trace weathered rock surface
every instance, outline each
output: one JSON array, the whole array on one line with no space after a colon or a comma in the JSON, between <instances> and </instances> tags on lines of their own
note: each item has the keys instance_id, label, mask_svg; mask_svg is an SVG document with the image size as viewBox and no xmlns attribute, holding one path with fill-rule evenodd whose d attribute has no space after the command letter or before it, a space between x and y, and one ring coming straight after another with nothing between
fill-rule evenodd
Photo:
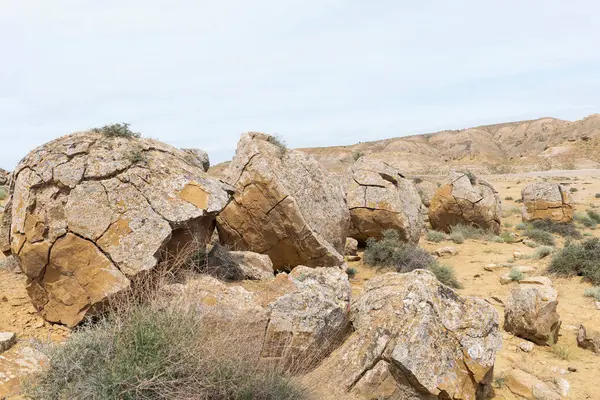
<instances>
[{"instance_id":1,"label":"weathered rock surface","mask_svg":"<svg viewBox=\"0 0 600 400\"><path fill-rule=\"evenodd\" d=\"M255 253L247 251L230 251L219 244L215 244L209 253L206 261L207 263L205 272L220 279L231 280L242 280L246 279L255 280L266 280L274 278L273 265L268 255Z\"/></svg>"},{"instance_id":2,"label":"weathered rock surface","mask_svg":"<svg viewBox=\"0 0 600 400\"><path fill-rule=\"evenodd\" d=\"M513 287L506 303L504 327L505 331L510 332L517 336L527 339L539 345L551 345L557 342L561 321L556 310L558 302L558 294L547 277L535 277L520 282L517 286Z\"/></svg>"},{"instance_id":3,"label":"weathered rock surface","mask_svg":"<svg viewBox=\"0 0 600 400\"><path fill-rule=\"evenodd\" d=\"M16 342L16 334L12 332L0 332L0 353L1 353L11 348Z\"/></svg>"},{"instance_id":4,"label":"weathered rock surface","mask_svg":"<svg viewBox=\"0 0 600 400\"><path fill-rule=\"evenodd\" d=\"M358 247L358 242L355 238L348 237L347 239L346 237L345 251L345 255L348 256L355 256L357 255Z\"/></svg>"},{"instance_id":5,"label":"weathered rock surface","mask_svg":"<svg viewBox=\"0 0 600 400\"><path fill-rule=\"evenodd\" d=\"M429 208L431 201L434 196L436 191L437 191L438 187L435 183L428 181L422 180L415 184L418 193L424 206Z\"/></svg>"},{"instance_id":6,"label":"weathered rock surface","mask_svg":"<svg viewBox=\"0 0 600 400\"><path fill-rule=\"evenodd\" d=\"M492 306L480 299L460 296L451 289L439 283L431 271L417 270L407 274L389 273L370 279L365 285L364 292L352 302L351 312L354 331L348 339L313 371L305 377L308 384L318 382L342 398L349 393L367 395L371 398L400 399L474 399L486 391L492 379L496 352L500 349L502 340L498 330L498 315ZM395 383L390 391L390 382Z\"/></svg>"},{"instance_id":7,"label":"weathered rock surface","mask_svg":"<svg viewBox=\"0 0 600 400\"><path fill-rule=\"evenodd\" d=\"M347 275L340 268L312 268L298 265L289 275L282 273L269 282L249 282L247 288L240 286L229 286L210 276L201 276L190 280L184 285L180 284L170 285L165 289L175 301L189 302L191 298L200 305L199 310L207 316L221 323L230 323L236 329L242 329L250 344L260 346L260 357L263 361L280 364L284 369L295 370L304 370L314 365L331 352L345 336L350 327L349 316L350 286Z\"/></svg>"},{"instance_id":8,"label":"weathered rock surface","mask_svg":"<svg viewBox=\"0 0 600 400\"><path fill-rule=\"evenodd\" d=\"M451 246L445 246L437 249L432 252L435 255L439 257L449 256L453 256L459 254L459 250L455 247Z\"/></svg>"},{"instance_id":9,"label":"weathered rock surface","mask_svg":"<svg viewBox=\"0 0 600 400\"><path fill-rule=\"evenodd\" d=\"M431 202L429 209L429 219L433 229L449 232L452 226L460 224L473 225L499 234L501 219L501 201L499 195L492 185L481 179L475 178L473 184L467 174L452 171L450 175L450 182L438 188Z\"/></svg>"},{"instance_id":10,"label":"weathered rock surface","mask_svg":"<svg viewBox=\"0 0 600 400\"><path fill-rule=\"evenodd\" d=\"M523 398L531 400L560 400L561 396L557 393L553 387L537 378L537 377L519 369L513 369L507 376L505 381L508 388L512 393Z\"/></svg>"},{"instance_id":11,"label":"weathered rock surface","mask_svg":"<svg viewBox=\"0 0 600 400\"><path fill-rule=\"evenodd\" d=\"M352 227L349 235L361 242L365 242L369 237L381 238L384 230L391 229L398 231L402 240L408 242L415 243L419 241L423 223L421 213L421 201L418 193L412 181L405 179L399 171L387 163L377 160L372 160L362 157L347 170L345 178L345 189L352 222Z\"/></svg>"},{"instance_id":12,"label":"weathered rock surface","mask_svg":"<svg viewBox=\"0 0 600 400\"><path fill-rule=\"evenodd\" d=\"M203 169L206 173L210 167L210 162L208 154L206 151L200 149L190 148L185 149L181 149L186 153L186 161Z\"/></svg>"},{"instance_id":13,"label":"weathered rock surface","mask_svg":"<svg viewBox=\"0 0 600 400\"><path fill-rule=\"evenodd\" d=\"M241 136L234 158L228 168L226 180L237 189L233 199L218 216L217 222L221 241L235 250L245 250L269 255L276 269L292 268L298 265L315 266L340 266L343 262L344 246L349 224L349 214L341 187L319 163L303 152L285 150L270 142L270 136L259 133L247 133Z\"/></svg>"},{"instance_id":14,"label":"weathered rock surface","mask_svg":"<svg viewBox=\"0 0 600 400\"><path fill-rule=\"evenodd\" d=\"M585 327L582 325L579 326L577 337L577 343L579 347L585 349L593 351L595 353L600 354L600 332L596 331L591 332L588 334Z\"/></svg>"},{"instance_id":15,"label":"weathered rock surface","mask_svg":"<svg viewBox=\"0 0 600 400\"><path fill-rule=\"evenodd\" d=\"M569 193L562 185L556 183L544 182L536 182L526 185L522 190L522 217L524 221L531 221L541 219L548 219L559 222L569 222L573 220L573 210Z\"/></svg>"},{"instance_id":16,"label":"weathered rock surface","mask_svg":"<svg viewBox=\"0 0 600 400\"><path fill-rule=\"evenodd\" d=\"M208 176L196 166L186 161L186 153L154 140L106 136L101 133L88 132L64 136L35 149L18 164L10 184L10 195L0 230L0 249L16 256L23 271L29 278L28 292L34 305L45 319L72 326L77 324L110 296L129 287L131 277L155 267L162 251L177 251L191 241L200 246L206 242L214 229L215 215L229 202L231 187Z\"/></svg>"}]
</instances>

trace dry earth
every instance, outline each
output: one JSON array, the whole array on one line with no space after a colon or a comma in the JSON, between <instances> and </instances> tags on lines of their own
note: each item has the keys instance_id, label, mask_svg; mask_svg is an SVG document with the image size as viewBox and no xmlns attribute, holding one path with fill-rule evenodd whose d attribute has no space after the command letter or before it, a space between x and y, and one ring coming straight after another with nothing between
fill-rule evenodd
<instances>
[{"instance_id":1,"label":"dry earth","mask_svg":"<svg viewBox=\"0 0 600 400\"><path fill-rule=\"evenodd\" d=\"M571 384L570 399L600 399L600 356L577 347L575 329L582 323L588 328L600 330L600 311L591 299L583 296L585 289L591 286L577 278L565 279L552 278L559 293L558 311L563 321L559 343L554 349L536 346L532 353L524 353L516 348L523 340L503 332L503 349L498 353L495 372L497 378L514 367L529 371L545 381L563 377ZM12 331L18 334L18 344L0 356L0 397L18 393L19 377L36 367L37 359L31 352L32 340L51 341L62 341L70 334L67 328L46 323L38 316L29 302L25 289L25 276L0 267L0 331ZM455 246L459 251L458 255L445 257L440 261L454 267L457 276L464 288L459 290L460 294L477 296L487 299L497 309L502 321L504 310L502 304L492 298L505 302L513 284L501 285L498 277L511 269L507 268L493 272L484 271L484 266L491 263L505 263L513 257L513 251L519 251L528 254L535 251L522 243L511 244L477 240L467 240L462 244L456 244L450 241L435 243L428 242L423 235L420 245L429 251L444 246ZM521 220L519 206L514 200L503 200L507 198L519 199L522 187L530 181L545 179L554 182L561 182L577 189L574 195L576 211L600 207L600 199L595 199L595 194L600 192L600 170L569 170L565 171L549 171L515 174L482 176L493 184L499 192L503 201L505 231L518 232L515 227ZM359 271L352 283L354 293L360 292L365 281L381 272L358 261L349 264ZM543 274L549 262L547 258L540 260L523 259L515 261L513 265L528 265L536 268L535 274ZM506 388L496 389L496 399L516 399ZM600 229L593 230L580 228L583 232L600 238ZM560 238L557 243L562 246L563 242Z\"/></svg>"}]
</instances>

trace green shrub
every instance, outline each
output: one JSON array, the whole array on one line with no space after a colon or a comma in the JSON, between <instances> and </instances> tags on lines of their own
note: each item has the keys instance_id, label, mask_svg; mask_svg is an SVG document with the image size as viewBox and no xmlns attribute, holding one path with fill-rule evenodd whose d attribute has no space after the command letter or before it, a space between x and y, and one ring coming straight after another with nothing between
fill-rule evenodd
<instances>
[{"instance_id":1,"label":"green shrub","mask_svg":"<svg viewBox=\"0 0 600 400\"><path fill-rule=\"evenodd\" d=\"M501 233L500 237L502 242L507 243L514 243L518 241L519 240L510 233L510 232L505 231Z\"/></svg>"},{"instance_id":2,"label":"green shrub","mask_svg":"<svg viewBox=\"0 0 600 400\"><path fill-rule=\"evenodd\" d=\"M585 289L584 296L593 298L597 301L600 301L600 287L596 286L598 287L596 287Z\"/></svg>"},{"instance_id":3,"label":"green shrub","mask_svg":"<svg viewBox=\"0 0 600 400\"><path fill-rule=\"evenodd\" d=\"M514 198L510 196L506 196L504 200L508 201L512 201L513 199Z\"/></svg>"},{"instance_id":4,"label":"green shrub","mask_svg":"<svg viewBox=\"0 0 600 400\"><path fill-rule=\"evenodd\" d=\"M526 229L523 234L536 242L540 244L551 246L555 246L555 240L551 233L544 230L534 228Z\"/></svg>"},{"instance_id":5,"label":"green shrub","mask_svg":"<svg viewBox=\"0 0 600 400\"><path fill-rule=\"evenodd\" d=\"M484 230L478 227L471 225L467 225L459 224L451 227L451 236L456 233L461 234L464 239L472 239L487 240L494 236L493 233Z\"/></svg>"},{"instance_id":6,"label":"green shrub","mask_svg":"<svg viewBox=\"0 0 600 400\"><path fill-rule=\"evenodd\" d=\"M515 268L512 268L509 274L509 279L510 277L511 281L520 281L524 279L524 275L523 272Z\"/></svg>"},{"instance_id":7,"label":"green shrub","mask_svg":"<svg viewBox=\"0 0 600 400\"><path fill-rule=\"evenodd\" d=\"M504 242L501 236L494 235L490 237L490 241L497 243L502 243Z\"/></svg>"},{"instance_id":8,"label":"green shrub","mask_svg":"<svg viewBox=\"0 0 600 400\"><path fill-rule=\"evenodd\" d=\"M349 278L352 279L355 277L358 272L356 268L352 267L348 267L346 270L346 272Z\"/></svg>"},{"instance_id":9,"label":"green shrub","mask_svg":"<svg viewBox=\"0 0 600 400\"><path fill-rule=\"evenodd\" d=\"M135 151L128 154L127 153L127 157L131 163L146 163L147 161L145 154L140 151Z\"/></svg>"},{"instance_id":10,"label":"green shrub","mask_svg":"<svg viewBox=\"0 0 600 400\"><path fill-rule=\"evenodd\" d=\"M449 236L450 240L457 244L461 244L464 243L465 239L464 235L461 232L457 231L455 232L451 232Z\"/></svg>"},{"instance_id":11,"label":"green shrub","mask_svg":"<svg viewBox=\"0 0 600 400\"><path fill-rule=\"evenodd\" d=\"M545 220L539 220L533 221L531 225L533 228L543 230L551 233L555 233L560 235L564 237L575 238L579 238L581 235L573 223L565 223L553 221L548 219Z\"/></svg>"},{"instance_id":12,"label":"green shrub","mask_svg":"<svg viewBox=\"0 0 600 400\"><path fill-rule=\"evenodd\" d=\"M572 193L574 193L578 191L578 190L577 188L573 187L568 190Z\"/></svg>"},{"instance_id":13,"label":"green shrub","mask_svg":"<svg viewBox=\"0 0 600 400\"><path fill-rule=\"evenodd\" d=\"M573 219L586 227L591 228L595 228L597 224L596 221L591 218L590 217L587 213L586 213L579 212L574 214Z\"/></svg>"},{"instance_id":14,"label":"green shrub","mask_svg":"<svg viewBox=\"0 0 600 400\"><path fill-rule=\"evenodd\" d=\"M462 288L462 285L458 281L455 275L454 271L452 267L434 262L429 268L434 274L438 280L443 284L450 287L458 289Z\"/></svg>"},{"instance_id":15,"label":"green shrub","mask_svg":"<svg viewBox=\"0 0 600 400\"><path fill-rule=\"evenodd\" d=\"M532 258L536 259L540 259L544 258L553 253L554 249L553 247L547 246L542 246L538 248L537 248L533 254Z\"/></svg>"},{"instance_id":16,"label":"green shrub","mask_svg":"<svg viewBox=\"0 0 600 400\"><path fill-rule=\"evenodd\" d=\"M591 218L594 222L599 223L600 223L600 213L597 212L593 210L590 209L586 211L590 219Z\"/></svg>"},{"instance_id":17,"label":"green shrub","mask_svg":"<svg viewBox=\"0 0 600 400\"><path fill-rule=\"evenodd\" d=\"M367 240L364 258L365 263L372 266L381 267L392 268L399 272L409 272L418 269L427 269L436 260L425 250L416 246L402 242L397 231L393 230L387 230L383 232L383 238L378 241L374 238L370 238Z\"/></svg>"},{"instance_id":18,"label":"green shrub","mask_svg":"<svg viewBox=\"0 0 600 400\"><path fill-rule=\"evenodd\" d=\"M528 228L528 225L524 223L519 223L514 227L518 230L524 230Z\"/></svg>"},{"instance_id":19,"label":"green shrub","mask_svg":"<svg viewBox=\"0 0 600 400\"><path fill-rule=\"evenodd\" d=\"M538 243L532 240L528 239L527 239L523 241L524 242L522 243L531 248L536 248L540 245Z\"/></svg>"},{"instance_id":20,"label":"green shrub","mask_svg":"<svg viewBox=\"0 0 600 400\"><path fill-rule=\"evenodd\" d=\"M0 186L0 200L4 200L5 199L7 195L6 190L4 187L5 186Z\"/></svg>"},{"instance_id":21,"label":"green shrub","mask_svg":"<svg viewBox=\"0 0 600 400\"><path fill-rule=\"evenodd\" d=\"M600 284L600 239L596 238L590 238L580 243L570 242L565 244L565 247L556 253L553 257L548 270L551 273L563 276L581 276L585 278L595 285Z\"/></svg>"},{"instance_id":22,"label":"green shrub","mask_svg":"<svg viewBox=\"0 0 600 400\"><path fill-rule=\"evenodd\" d=\"M140 138L140 133L133 132L129 129L130 123L114 123L116 124L107 125L100 128L93 128L91 131L95 133L101 133L108 137Z\"/></svg>"},{"instance_id":23,"label":"green shrub","mask_svg":"<svg viewBox=\"0 0 600 400\"><path fill-rule=\"evenodd\" d=\"M269 135L268 137L268 141L272 144L276 146L283 152L287 151L287 146L285 140L279 135Z\"/></svg>"},{"instance_id":24,"label":"green shrub","mask_svg":"<svg viewBox=\"0 0 600 400\"><path fill-rule=\"evenodd\" d=\"M433 230L431 230L427 232L427 237L426 235L427 240L433 242L438 243L446 239L446 235L445 233Z\"/></svg>"},{"instance_id":25,"label":"green shrub","mask_svg":"<svg viewBox=\"0 0 600 400\"><path fill-rule=\"evenodd\" d=\"M65 343L49 345L42 350L49 356L49 366L33 377L26 387L28 399L181 399L283 399L298 400L307 398L303 390L295 386L283 375L259 365L257 352L251 344L236 345L236 341L243 342L242 335L229 332L225 335L215 326L202 320L201 315L194 307L171 308L164 305L139 305L124 311L120 315L112 314L93 324L86 325L75 331Z\"/></svg>"}]
</instances>

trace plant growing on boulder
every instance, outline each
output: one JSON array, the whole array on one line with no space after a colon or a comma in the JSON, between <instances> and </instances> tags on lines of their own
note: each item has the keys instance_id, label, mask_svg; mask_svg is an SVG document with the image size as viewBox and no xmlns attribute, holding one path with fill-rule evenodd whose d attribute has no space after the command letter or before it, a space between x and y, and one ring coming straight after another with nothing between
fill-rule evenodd
<instances>
[{"instance_id":1,"label":"plant growing on boulder","mask_svg":"<svg viewBox=\"0 0 600 400\"><path fill-rule=\"evenodd\" d=\"M269 135L268 141L276 146L283 152L287 151L287 145L284 139L279 135Z\"/></svg>"},{"instance_id":2,"label":"plant growing on boulder","mask_svg":"<svg viewBox=\"0 0 600 400\"><path fill-rule=\"evenodd\" d=\"M142 134L134 132L129 129L130 123L116 123L109 125L104 126L100 128L93 128L91 131L95 133L101 133L109 137L116 137L135 138L140 138Z\"/></svg>"}]
</instances>

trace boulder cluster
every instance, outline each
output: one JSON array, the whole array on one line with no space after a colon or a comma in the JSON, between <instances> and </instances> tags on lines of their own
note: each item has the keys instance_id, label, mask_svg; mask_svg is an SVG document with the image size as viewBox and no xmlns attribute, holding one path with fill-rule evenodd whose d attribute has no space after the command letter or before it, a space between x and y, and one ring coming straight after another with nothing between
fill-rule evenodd
<instances>
[{"instance_id":1,"label":"boulder cluster","mask_svg":"<svg viewBox=\"0 0 600 400\"><path fill-rule=\"evenodd\" d=\"M446 186L418 190L399 170L381 161L360 157L341 178L333 176L315 160L302 151L289 150L266 133L244 133L222 180L208 175L208 154L198 149L178 149L154 140L92 131L64 136L31 151L7 178L8 199L0 226L0 250L14 257L27 279L27 291L35 308L48 321L72 327L102 311L106 304L173 258L190 256L199 272L160 289L169 301L193 303L198 311L222 324L240 327L260 344L261 359L290 371L312 371L302 379L325 381L331 393L397 398L477 399L490 391L495 355L501 344L497 313L491 305L477 298L463 297L439 282L431 272L419 270L404 274L389 273L369 280L362 293L353 298L344 256L357 257L357 247L393 228L403 241L416 245L423 229L423 208L429 206L429 218L436 229L449 230L452 224L466 223L497 231L500 223L500 202L494 189L484 181L471 182L466 174L456 174ZM551 342L559 328L551 324L552 306L544 314L528 315L526 310L516 306L511 324L531 340ZM514 298L538 309L553 299L527 292ZM529 328L530 319L548 321L538 332Z\"/></svg>"}]
</instances>

